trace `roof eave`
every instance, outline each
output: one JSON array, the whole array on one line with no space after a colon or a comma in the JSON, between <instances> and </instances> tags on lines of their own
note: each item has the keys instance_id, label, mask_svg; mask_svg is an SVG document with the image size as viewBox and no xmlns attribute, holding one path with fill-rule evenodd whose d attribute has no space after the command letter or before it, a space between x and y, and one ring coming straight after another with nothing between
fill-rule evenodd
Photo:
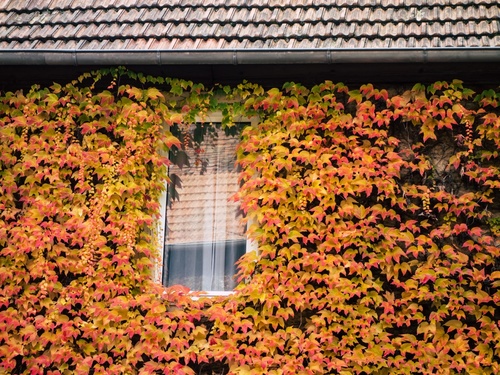
<instances>
[{"instance_id":1,"label":"roof eave","mask_svg":"<svg viewBox=\"0 0 500 375\"><path fill-rule=\"evenodd\" d=\"M222 50L0 50L0 65L151 65L181 65L185 64L232 65L285 64L331 64L354 63L485 63L500 62L500 47L466 47L460 48L412 48L390 49L244 49Z\"/></svg>"}]
</instances>

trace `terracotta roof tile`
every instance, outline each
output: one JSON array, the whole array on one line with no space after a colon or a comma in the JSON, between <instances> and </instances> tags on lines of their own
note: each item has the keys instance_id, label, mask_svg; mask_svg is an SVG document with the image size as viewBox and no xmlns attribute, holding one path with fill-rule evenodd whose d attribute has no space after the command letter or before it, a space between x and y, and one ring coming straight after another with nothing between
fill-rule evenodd
<instances>
[{"instance_id":1,"label":"terracotta roof tile","mask_svg":"<svg viewBox=\"0 0 500 375\"><path fill-rule=\"evenodd\" d=\"M174 40L170 38L155 38L151 40L151 41L149 48L153 50L170 50L174 48L175 40Z\"/></svg>"},{"instance_id":2,"label":"terracotta roof tile","mask_svg":"<svg viewBox=\"0 0 500 375\"><path fill-rule=\"evenodd\" d=\"M73 2L78 3L78 1L68 0L59 0L61 1L57 1L57 7L63 8L67 8L71 6ZM46 8L45 1L40 1L42 2L38 2L37 6L38 6L38 9L44 9ZM33 7L35 9L37 9L37 7Z\"/></svg>"},{"instance_id":3,"label":"terracotta roof tile","mask_svg":"<svg viewBox=\"0 0 500 375\"><path fill-rule=\"evenodd\" d=\"M281 10L280 19L284 20L288 22L294 23L299 20L301 19L301 9L299 8L286 8L283 10Z\"/></svg>"},{"instance_id":4,"label":"terracotta roof tile","mask_svg":"<svg viewBox=\"0 0 500 375\"><path fill-rule=\"evenodd\" d=\"M318 20L322 20L322 17L324 10L321 6L320 8L309 8L302 16L302 22L318 22Z\"/></svg>"},{"instance_id":5,"label":"terracotta roof tile","mask_svg":"<svg viewBox=\"0 0 500 375\"><path fill-rule=\"evenodd\" d=\"M164 37L168 35L168 29L169 31L171 25L158 23L159 24L151 25L147 32L147 36L156 39Z\"/></svg>"},{"instance_id":6,"label":"terracotta roof tile","mask_svg":"<svg viewBox=\"0 0 500 375\"><path fill-rule=\"evenodd\" d=\"M338 24L332 25L331 35L335 35L341 37L350 37L355 35L356 26L353 22L349 24Z\"/></svg>"},{"instance_id":7,"label":"terracotta roof tile","mask_svg":"<svg viewBox=\"0 0 500 375\"><path fill-rule=\"evenodd\" d=\"M35 48L54 46L65 49L71 47L108 49L117 47L131 49L158 48L176 49L183 48L298 48L363 48L402 48L422 45L431 46L466 46L499 47L498 38L500 31L500 4L495 0L337 0L330 2L323 0L151 0L102 0L96 3L85 0L0 0L0 41L4 49L26 48L27 44Z\"/></svg>"},{"instance_id":8,"label":"terracotta roof tile","mask_svg":"<svg viewBox=\"0 0 500 375\"><path fill-rule=\"evenodd\" d=\"M57 27L53 28L46 26L40 29L39 34L41 36L36 35L36 31L34 32L33 37L34 38L46 39L50 39L50 37L54 37L57 39L69 35L76 35L81 27L80 25L76 26L70 25L58 25Z\"/></svg>"},{"instance_id":9,"label":"terracotta roof tile","mask_svg":"<svg viewBox=\"0 0 500 375\"><path fill-rule=\"evenodd\" d=\"M201 8L190 8L186 9L186 12L184 17L181 21L181 19L176 20L179 21L196 22L205 21L209 19L209 15L213 12L213 8L203 8L199 7Z\"/></svg>"},{"instance_id":10,"label":"terracotta roof tile","mask_svg":"<svg viewBox=\"0 0 500 375\"><path fill-rule=\"evenodd\" d=\"M381 8L378 8L373 11L370 12L367 18L367 21L375 23L376 22L384 22L388 19L391 19L391 13L393 13L393 9L391 9L385 10Z\"/></svg>"},{"instance_id":11,"label":"terracotta roof tile","mask_svg":"<svg viewBox=\"0 0 500 375\"><path fill-rule=\"evenodd\" d=\"M232 16L232 22L243 23L248 22L250 13L252 10L248 8L236 8Z\"/></svg>"},{"instance_id":12,"label":"terracotta roof tile","mask_svg":"<svg viewBox=\"0 0 500 375\"><path fill-rule=\"evenodd\" d=\"M248 22L257 23L263 23L270 22L273 18L273 10L269 8L264 8L266 9L256 9L256 11L251 14L252 18L249 19Z\"/></svg>"},{"instance_id":13,"label":"terracotta roof tile","mask_svg":"<svg viewBox=\"0 0 500 375\"><path fill-rule=\"evenodd\" d=\"M140 20L145 21L144 13L144 9L136 9L132 8L132 9L125 10L121 12L119 17L118 17L117 21L121 23L126 22L134 22L139 19Z\"/></svg>"},{"instance_id":14,"label":"terracotta roof tile","mask_svg":"<svg viewBox=\"0 0 500 375\"><path fill-rule=\"evenodd\" d=\"M334 22L339 21L345 19L346 9L347 8L333 7L326 7L324 8L323 19L326 21Z\"/></svg>"},{"instance_id":15,"label":"terracotta roof tile","mask_svg":"<svg viewBox=\"0 0 500 375\"><path fill-rule=\"evenodd\" d=\"M391 39L391 42L389 46L391 48L405 48L407 42L405 38L399 37L401 38L397 38Z\"/></svg>"},{"instance_id":16,"label":"terracotta roof tile","mask_svg":"<svg viewBox=\"0 0 500 375\"><path fill-rule=\"evenodd\" d=\"M355 8L349 11L348 11L346 16L345 21L350 22L355 22L360 23L364 21L368 21L370 16L371 10L370 8Z\"/></svg>"},{"instance_id":17,"label":"terracotta roof tile","mask_svg":"<svg viewBox=\"0 0 500 375\"><path fill-rule=\"evenodd\" d=\"M194 47L196 42L197 41L189 38L183 39L178 38L174 38L173 41L172 48L175 49L194 49Z\"/></svg>"}]
</instances>

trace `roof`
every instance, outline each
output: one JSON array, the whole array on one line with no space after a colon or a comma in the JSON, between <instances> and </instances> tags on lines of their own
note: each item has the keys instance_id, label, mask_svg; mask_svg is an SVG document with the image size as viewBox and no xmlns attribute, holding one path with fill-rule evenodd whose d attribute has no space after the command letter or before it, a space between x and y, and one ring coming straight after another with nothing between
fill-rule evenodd
<instances>
[{"instance_id":1,"label":"roof","mask_svg":"<svg viewBox=\"0 0 500 375\"><path fill-rule=\"evenodd\" d=\"M241 0L102 0L97 2L88 0L0 0L0 64L74 64L131 63L138 64L195 63L236 64L272 62L348 62L357 58L369 61L391 61L395 58L411 61L467 61L500 61L500 5L498 0Z\"/></svg>"}]
</instances>

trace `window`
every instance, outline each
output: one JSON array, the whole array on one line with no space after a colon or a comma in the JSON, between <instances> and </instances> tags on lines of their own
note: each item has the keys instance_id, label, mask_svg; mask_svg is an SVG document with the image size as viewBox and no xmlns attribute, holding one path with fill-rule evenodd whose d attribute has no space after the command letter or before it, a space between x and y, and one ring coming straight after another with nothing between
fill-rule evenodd
<instances>
[{"instance_id":1,"label":"window","mask_svg":"<svg viewBox=\"0 0 500 375\"><path fill-rule=\"evenodd\" d=\"M244 226L238 203L229 200L238 190L238 171L236 165L236 149L239 142L240 130L244 124L231 128L231 132L220 129L220 124L216 125L197 123L179 135L183 143L183 148L171 150L170 158L173 164L169 167L170 184L167 191L166 204L162 283L168 286L180 284L196 291L226 292L234 289L235 285L236 262L248 249Z\"/></svg>"}]
</instances>

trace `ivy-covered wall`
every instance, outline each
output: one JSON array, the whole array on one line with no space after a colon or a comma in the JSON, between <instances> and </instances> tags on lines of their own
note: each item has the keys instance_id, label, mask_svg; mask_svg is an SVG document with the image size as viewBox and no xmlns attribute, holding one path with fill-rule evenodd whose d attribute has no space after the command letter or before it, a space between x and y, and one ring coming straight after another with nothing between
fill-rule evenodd
<instances>
[{"instance_id":1,"label":"ivy-covered wall","mask_svg":"<svg viewBox=\"0 0 500 375\"><path fill-rule=\"evenodd\" d=\"M236 87L222 86L208 87L188 81L144 76L118 68L86 74L66 86L34 87L28 92L6 92L0 98L0 372L16 374L492 374L500 374L500 218L499 195L500 95L498 87L476 93L456 81L414 86L401 92L378 89L369 84L354 89L328 82L309 88L293 83L266 91L258 85L245 82ZM259 116L260 124L245 129L238 152L242 186L237 198L251 223L249 235L259 243L259 253L250 253L241 261L240 284L234 296L218 299L192 299L182 287L165 288L152 282L151 273L158 248L155 222L159 214L158 200L165 183L167 160L160 155L174 145L182 147L177 137L166 129L183 127L212 111L222 111L223 126L232 127L235 118Z\"/></svg>"}]
</instances>

